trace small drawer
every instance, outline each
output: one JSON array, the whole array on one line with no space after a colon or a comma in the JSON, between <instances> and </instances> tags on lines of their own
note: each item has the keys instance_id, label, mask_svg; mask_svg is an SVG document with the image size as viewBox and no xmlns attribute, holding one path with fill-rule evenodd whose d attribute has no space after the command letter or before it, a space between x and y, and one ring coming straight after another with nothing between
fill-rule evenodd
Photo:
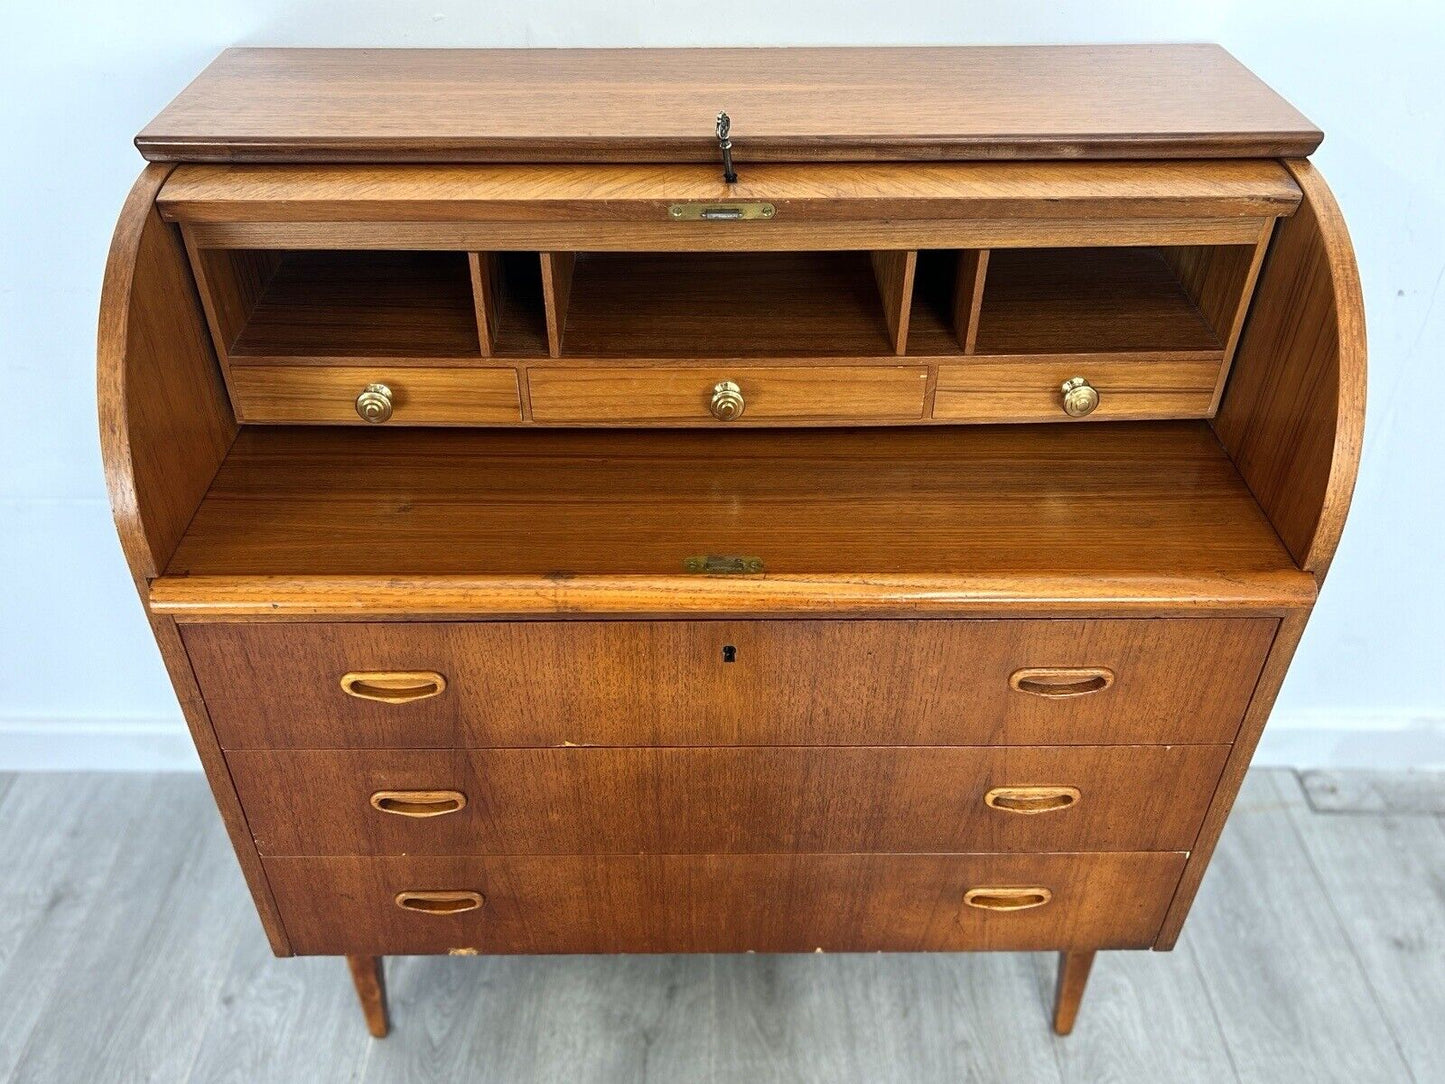
<instances>
[{"instance_id":1,"label":"small drawer","mask_svg":"<svg viewBox=\"0 0 1445 1084\"><path fill-rule=\"evenodd\" d=\"M232 750L226 760L260 852L272 855L405 855L870 852L1187 850L1192 846L1229 748L1223 745L899 748L596 748L432 750Z\"/></svg>"},{"instance_id":2,"label":"small drawer","mask_svg":"<svg viewBox=\"0 0 1445 1084\"><path fill-rule=\"evenodd\" d=\"M924 367L845 366L743 367L710 364L685 367L646 368L623 367L532 368L528 375L533 420L539 423L591 425L738 425L778 423L918 421L923 415L927 375Z\"/></svg>"},{"instance_id":3,"label":"small drawer","mask_svg":"<svg viewBox=\"0 0 1445 1084\"><path fill-rule=\"evenodd\" d=\"M243 422L289 424L487 425L520 423L521 413L517 376L512 368L288 365L231 365L228 382L238 417Z\"/></svg>"},{"instance_id":4,"label":"small drawer","mask_svg":"<svg viewBox=\"0 0 1445 1084\"><path fill-rule=\"evenodd\" d=\"M950 422L1018 422L1200 418L1209 416L1222 362L1218 353L1193 359L1144 355L1126 361L1110 355L1080 355L1004 361L984 359L939 367L932 417ZM1074 410L1093 404L1086 413L1078 414L1066 410L1064 383L1081 377ZM1087 389L1092 389L1097 399L1090 399Z\"/></svg>"},{"instance_id":5,"label":"small drawer","mask_svg":"<svg viewBox=\"0 0 1445 1084\"><path fill-rule=\"evenodd\" d=\"M1219 744L1232 742L1277 625L1275 618L1202 619L653 621L204 623L183 626L182 635L219 739L224 748L448 748L508 746L1031 745ZM377 681L396 674L433 673L440 678L378 691Z\"/></svg>"},{"instance_id":6,"label":"small drawer","mask_svg":"<svg viewBox=\"0 0 1445 1084\"><path fill-rule=\"evenodd\" d=\"M488 954L588 953L1034 950L1142 948L1153 943L1182 871L1185 855L1175 852L1124 852L1111 854L735 855L266 858L264 866L293 949L300 954L427 954L462 949Z\"/></svg>"}]
</instances>

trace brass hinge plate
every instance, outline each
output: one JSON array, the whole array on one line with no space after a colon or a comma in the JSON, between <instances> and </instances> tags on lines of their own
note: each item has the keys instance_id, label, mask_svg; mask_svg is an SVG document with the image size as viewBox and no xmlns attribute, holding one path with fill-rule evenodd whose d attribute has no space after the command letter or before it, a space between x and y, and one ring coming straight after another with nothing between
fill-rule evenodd
<instances>
[{"instance_id":1,"label":"brass hinge plate","mask_svg":"<svg viewBox=\"0 0 1445 1084\"><path fill-rule=\"evenodd\" d=\"M761 558L749 556L719 555L699 555L686 558L683 562L684 567L689 573L712 574L755 574L764 572L764 565Z\"/></svg>"},{"instance_id":2,"label":"brass hinge plate","mask_svg":"<svg viewBox=\"0 0 1445 1084\"><path fill-rule=\"evenodd\" d=\"M770 202L689 202L670 204L669 214L672 219L682 221L735 221L771 219L776 213L776 207Z\"/></svg>"}]
</instances>

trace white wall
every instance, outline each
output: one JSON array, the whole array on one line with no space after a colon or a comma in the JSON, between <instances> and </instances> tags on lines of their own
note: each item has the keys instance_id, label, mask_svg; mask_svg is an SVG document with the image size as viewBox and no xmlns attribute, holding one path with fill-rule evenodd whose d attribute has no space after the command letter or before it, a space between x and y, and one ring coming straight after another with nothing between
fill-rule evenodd
<instances>
[{"instance_id":1,"label":"white wall","mask_svg":"<svg viewBox=\"0 0 1445 1084\"><path fill-rule=\"evenodd\" d=\"M469 46L1220 41L1322 127L1328 136L1315 160L1336 190L1357 244L1365 287L1372 354L1366 450L1354 512L1332 574L1278 706L1262 756L1273 763L1445 764L1445 681L1441 680L1445 570L1442 427L1445 245L1445 15L1434 5L1398 1L1094 0L1085 4L1007 0L987 2L739 0L724 6L645 0L518 0L507 4L386 2L54 0L7 5L0 73L0 404L0 569L0 766L166 766L192 763L175 702L135 598L111 526L99 464L93 393L93 344L99 283L114 217L141 163L129 138L226 45Z\"/></svg>"}]
</instances>

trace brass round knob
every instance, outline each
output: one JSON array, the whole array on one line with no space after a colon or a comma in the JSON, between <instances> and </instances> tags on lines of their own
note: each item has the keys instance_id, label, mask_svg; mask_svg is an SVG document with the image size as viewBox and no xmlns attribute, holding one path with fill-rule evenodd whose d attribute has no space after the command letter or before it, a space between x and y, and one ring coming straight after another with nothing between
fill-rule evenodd
<instances>
[{"instance_id":1,"label":"brass round knob","mask_svg":"<svg viewBox=\"0 0 1445 1084\"><path fill-rule=\"evenodd\" d=\"M724 380L714 386L709 406L713 416L720 421L731 421L741 416L745 408L745 401L740 387L732 380Z\"/></svg>"},{"instance_id":2,"label":"brass round knob","mask_svg":"<svg viewBox=\"0 0 1445 1084\"><path fill-rule=\"evenodd\" d=\"M367 423L383 423L391 418L393 411L393 394L390 388L384 384L374 383L366 386L356 399L355 406L358 415Z\"/></svg>"},{"instance_id":3,"label":"brass round knob","mask_svg":"<svg viewBox=\"0 0 1445 1084\"><path fill-rule=\"evenodd\" d=\"M1083 417L1094 411L1099 404L1100 398L1098 391L1082 376L1075 376L1063 382L1061 386L1064 410L1070 417Z\"/></svg>"}]
</instances>

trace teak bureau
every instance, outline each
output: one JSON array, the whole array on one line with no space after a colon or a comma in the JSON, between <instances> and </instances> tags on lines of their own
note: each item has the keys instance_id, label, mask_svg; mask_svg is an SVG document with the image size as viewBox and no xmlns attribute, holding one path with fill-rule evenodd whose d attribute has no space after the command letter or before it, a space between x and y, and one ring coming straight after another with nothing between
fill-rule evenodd
<instances>
[{"instance_id":1,"label":"teak bureau","mask_svg":"<svg viewBox=\"0 0 1445 1084\"><path fill-rule=\"evenodd\" d=\"M108 481L124 549L274 952L347 955L373 1034L387 1030L380 961L384 954L1054 950L1062 953L1054 1028L1069 1031L1096 950L1174 946L1339 539L1357 469L1366 354L1358 276L1340 211L1307 158L1321 138L1306 120L1215 46L654 52L228 50L136 139L149 163L122 211L106 271L99 331L99 402Z\"/></svg>"}]
</instances>

